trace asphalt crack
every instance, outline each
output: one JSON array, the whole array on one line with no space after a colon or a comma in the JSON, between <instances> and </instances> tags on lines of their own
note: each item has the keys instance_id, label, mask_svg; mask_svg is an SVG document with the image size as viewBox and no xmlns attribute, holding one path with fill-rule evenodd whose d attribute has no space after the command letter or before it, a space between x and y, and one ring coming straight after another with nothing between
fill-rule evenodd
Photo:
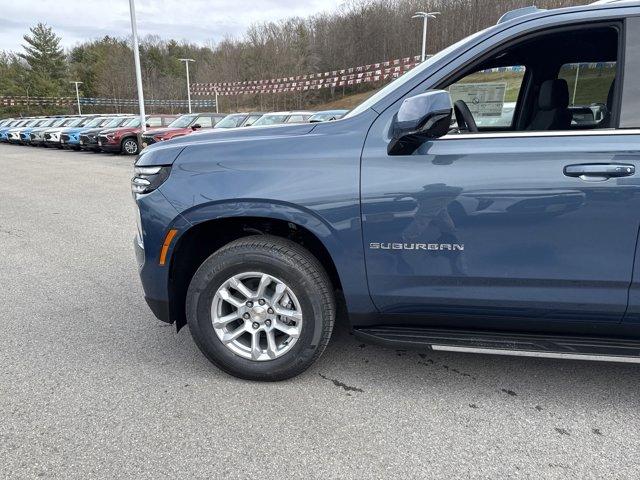
<instances>
[{"instance_id":1,"label":"asphalt crack","mask_svg":"<svg viewBox=\"0 0 640 480\"><path fill-rule=\"evenodd\" d=\"M357 387L350 386L336 379L332 379L322 374L319 374L320 377L326 380L330 381L337 387L343 388L345 391L349 392L351 391L360 393L364 393L364 390L361 389Z\"/></svg>"}]
</instances>

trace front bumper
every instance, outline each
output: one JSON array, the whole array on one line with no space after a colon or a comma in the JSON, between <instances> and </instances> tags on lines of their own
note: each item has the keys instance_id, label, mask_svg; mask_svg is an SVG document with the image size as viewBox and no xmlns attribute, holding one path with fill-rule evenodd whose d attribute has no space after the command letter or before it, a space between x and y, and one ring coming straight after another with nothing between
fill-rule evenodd
<instances>
[{"instance_id":1,"label":"front bumper","mask_svg":"<svg viewBox=\"0 0 640 480\"><path fill-rule=\"evenodd\" d=\"M139 274L145 295L145 299L155 316L162 321L170 323L175 322L175 315L171 315L170 290L170 260L165 266L159 263L161 249L167 233L170 229L178 229L178 234L170 246L167 258L170 259L182 233L188 229L189 224L167 200L160 191L156 190L148 194L142 195L137 195L135 201L140 211L140 218L143 240L142 246L138 239L138 234L134 239L134 248Z\"/></svg>"},{"instance_id":2,"label":"front bumper","mask_svg":"<svg viewBox=\"0 0 640 480\"><path fill-rule=\"evenodd\" d=\"M98 145L98 139L96 135L80 135L80 148L87 150L93 150L97 151L101 148Z\"/></svg>"},{"instance_id":3,"label":"front bumper","mask_svg":"<svg viewBox=\"0 0 640 480\"><path fill-rule=\"evenodd\" d=\"M114 153L120 152L121 148L119 141L112 141L111 143L107 137L100 135L97 140L98 146L102 151Z\"/></svg>"}]
</instances>

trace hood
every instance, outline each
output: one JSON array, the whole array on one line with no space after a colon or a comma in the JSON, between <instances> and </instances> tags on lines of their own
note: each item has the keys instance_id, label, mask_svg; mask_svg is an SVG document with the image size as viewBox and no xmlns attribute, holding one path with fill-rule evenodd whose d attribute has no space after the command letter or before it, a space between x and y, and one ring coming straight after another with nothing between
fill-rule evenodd
<instances>
[{"instance_id":1,"label":"hood","mask_svg":"<svg viewBox=\"0 0 640 480\"><path fill-rule=\"evenodd\" d=\"M84 130L80 133L85 134L96 134L105 130L103 127L91 127L93 128L83 129Z\"/></svg>"},{"instance_id":2,"label":"hood","mask_svg":"<svg viewBox=\"0 0 640 480\"><path fill-rule=\"evenodd\" d=\"M285 124L281 125L258 127L241 127L226 129L209 129L205 131L197 131L192 134L153 144L143 149L136 164L140 166L163 165L171 165L183 149L191 145L214 145L218 143L246 140L257 141L267 141L275 137L292 137L305 135L311 132L319 124Z\"/></svg>"},{"instance_id":3,"label":"hood","mask_svg":"<svg viewBox=\"0 0 640 480\"><path fill-rule=\"evenodd\" d=\"M117 133L121 134L131 132L136 132L140 130L139 127L115 127L117 128L112 128L100 130L99 131L101 135L105 135L110 134Z\"/></svg>"},{"instance_id":4,"label":"hood","mask_svg":"<svg viewBox=\"0 0 640 480\"><path fill-rule=\"evenodd\" d=\"M168 132L172 132L192 130L190 127L182 128L174 127L170 128L166 127L164 128L158 128L150 129L146 130L143 135L148 136L162 135L168 133Z\"/></svg>"}]
</instances>

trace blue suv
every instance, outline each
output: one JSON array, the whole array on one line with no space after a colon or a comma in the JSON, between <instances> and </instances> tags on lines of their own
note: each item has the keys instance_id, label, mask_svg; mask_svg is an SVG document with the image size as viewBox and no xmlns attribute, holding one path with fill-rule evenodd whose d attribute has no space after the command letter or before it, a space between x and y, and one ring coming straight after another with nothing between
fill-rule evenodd
<instances>
[{"instance_id":1,"label":"blue suv","mask_svg":"<svg viewBox=\"0 0 640 480\"><path fill-rule=\"evenodd\" d=\"M139 215L135 246L146 299L157 318L181 327L188 324L196 344L211 362L232 375L253 380L281 380L301 373L319 357L329 341L338 310L358 338L387 345L448 351L640 362L640 258L637 254L640 210L640 82L640 6L635 2L599 2L593 5L546 11L530 8L507 13L497 24L450 46L375 94L340 120L322 123L258 127L198 134L164 142L143 150L137 161L132 186Z\"/></svg>"}]
</instances>

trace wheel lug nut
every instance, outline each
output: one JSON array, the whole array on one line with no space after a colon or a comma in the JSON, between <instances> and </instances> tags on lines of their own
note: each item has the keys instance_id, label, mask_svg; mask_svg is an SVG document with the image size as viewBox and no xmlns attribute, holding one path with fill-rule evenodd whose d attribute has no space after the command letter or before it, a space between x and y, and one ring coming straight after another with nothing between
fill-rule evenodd
<instances>
[{"instance_id":1,"label":"wheel lug nut","mask_svg":"<svg viewBox=\"0 0 640 480\"><path fill-rule=\"evenodd\" d=\"M261 306L265 304L265 300L264 299L260 299L258 303L260 304L258 305L262 305Z\"/></svg>"},{"instance_id":2,"label":"wheel lug nut","mask_svg":"<svg viewBox=\"0 0 640 480\"><path fill-rule=\"evenodd\" d=\"M267 312L270 314L273 314L274 312L273 308L268 308Z\"/></svg>"},{"instance_id":3,"label":"wheel lug nut","mask_svg":"<svg viewBox=\"0 0 640 480\"><path fill-rule=\"evenodd\" d=\"M265 324L267 327L271 326L271 320L267 320L266 319Z\"/></svg>"},{"instance_id":4,"label":"wheel lug nut","mask_svg":"<svg viewBox=\"0 0 640 480\"><path fill-rule=\"evenodd\" d=\"M258 329L259 327L259 323L257 322L253 322L252 326L253 326L254 329Z\"/></svg>"},{"instance_id":5,"label":"wheel lug nut","mask_svg":"<svg viewBox=\"0 0 640 480\"><path fill-rule=\"evenodd\" d=\"M249 313L245 313L243 316L244 319L248 319L250 318L250 314Z\"/></svg>"},{"instance_id":6,"label":"wheel lug nut","mask_svg":"<svg viewBox=\"0 0 640 480\"><path fill-rule=\"evenodd\" d=\"M246 304L246 306L250 308L253 307L253 302L251 301L247 301Z\"/></svg>"}]
</instances>

